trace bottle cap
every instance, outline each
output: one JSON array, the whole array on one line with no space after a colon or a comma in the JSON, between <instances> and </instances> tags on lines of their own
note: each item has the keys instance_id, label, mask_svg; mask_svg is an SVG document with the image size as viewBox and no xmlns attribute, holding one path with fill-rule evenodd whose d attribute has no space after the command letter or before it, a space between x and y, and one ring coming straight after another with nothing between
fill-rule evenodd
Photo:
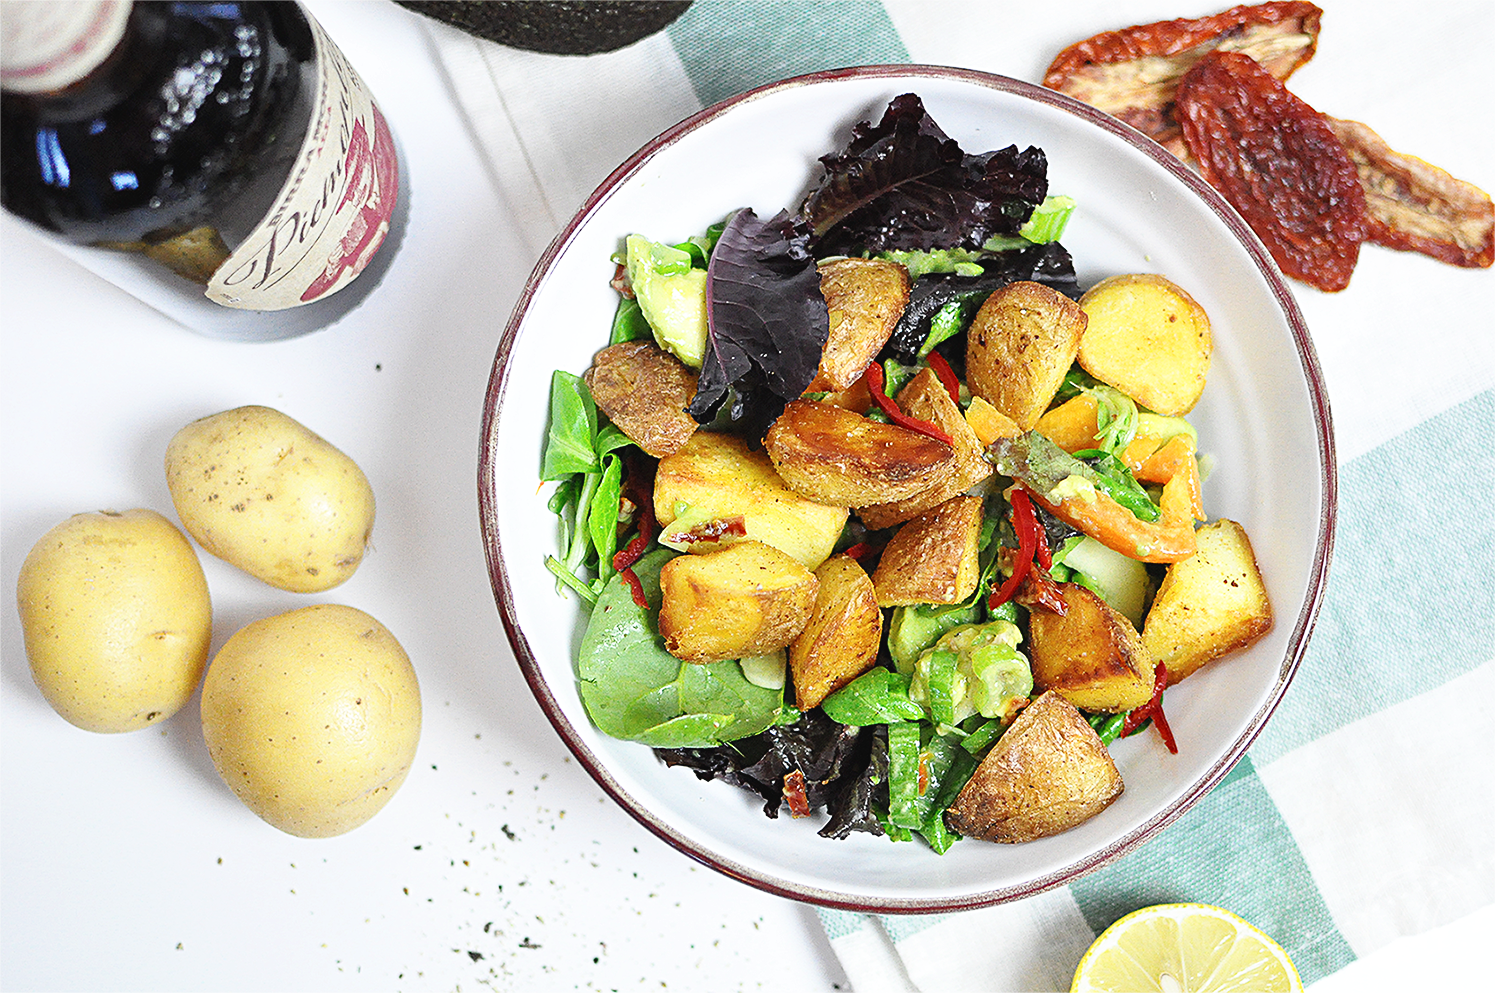
<instances>
[{"instance_id":1,"label":"bottle cap","mask_svg":"<svg viewBox=\"0 0 1495 993\"><path fill-rule=\"evenodd\" d=\"M131 0L37 0L19 3L0 3L0 87L9 92L38 93L59 90L81 79L104 62L123 37L132 6Z\"/></svg>"}]
</instances>

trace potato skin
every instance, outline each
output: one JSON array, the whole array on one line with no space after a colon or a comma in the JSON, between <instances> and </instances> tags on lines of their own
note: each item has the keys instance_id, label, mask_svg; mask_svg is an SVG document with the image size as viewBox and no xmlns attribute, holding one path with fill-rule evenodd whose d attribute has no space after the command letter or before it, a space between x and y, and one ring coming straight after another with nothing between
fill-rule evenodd
<instances>
[{"instance_id":1,"label":"potato skin","mask_svg":"<svg viewBox=\"0 0 1495 993\"><path fill-rule=\"evenodd\" d=\"M661 601L658 624L668 652L689 663L708 663L766 654L787 647L809 622L819 585L816 576L792 557L762 542L747 539L708 554L678 556L666 563L660 573Z\"/></svg>"},{"instance_id":2,"label":"potato skin","mask_svg":"<svg viewBox=\"0 0 1495 993\"><path fill-rule=\"evenodd\" d=\"M1050 404L1079 352L1087 321L1085 312L1070 299L1040 283L1023 281L1010 284L992 294L977 313L968 332L966 356L967 382L972 393L985 399L1025 430L1031 429Z\"/></svg>"},{"instance_id":3,"label":"potato skin","mask_svg":"<svg viewBox=\"0 0 1495 993\"><path fill-rule=\"evenodd\" d=\"M161 514L145 509L77 514L48 531L33 547L19 570L17 597L26 651L35 683L53 709L76 727L109 734L137 730L172 716L186 704L199 683L209 652L212 613L208 587L199 561L186 537Z\"/></svg>"},{"instance_id":4,"label":"potato skin","mask_svg":"<svg viewBox=\"0 0 1495 993\"><path fill-rule=\"evenodd\" d=\"M353 460L286 414L264 406L245 406L203 418L184 426L169 442L165 460L167 482L176 510L186 530L210 553L275 587L295 592L322 592L350 579L362 559L374 525L375 501L368 479Z\"/></svg>"},{"instance_id":5,"label":"potato skin","mask_svg":"<svg viewBox=\"0 0 1495 993\"><path fill-rule=\"evenodd\" d=\"M1188 293L1164 277L1152 274L1130 274L1110 277L1094 285L1082 297L1079 304L1089 320L1076 359L1088 373L1122 391L1148 409L1170 417L1188 413L1197 402L1204 388L1212 351L1211 327L1207 314Z\"/></svg>"},{"instance_id":6,"label":"potato skin","mask_svg":"<svg viewBox=\"0 0 1495 993\"><path fill-rule=\"evenodd\" d=\"M1101 812L1124 791L1121 776L1103 742L1075 707L1053 692L1045 692L1022 710L975 771L945 815L949 828L963 835L1004 843L1021 843L1067 831Z\"/></svg>"},{"instance_id":7,"label":"potato skin","mask_svg":"<svg viewBox=\"0 0 1495 993\"><path fill-rule=\"evenodd\" d=\"M1069 608L1063 617L1040 608L1032 610L1029 617L1031 662L1035 686L1056 692L1077 707L1096 712L1119 713L1145 704L1153 694L1155 661L1130 622L1091 590L1073 583L1059 583L1058 587Z\"/></svg>"},{"instance_id":8,"label":"potato skin","mask_svg":"<svg viewBox=\"0 0 1495 993\"><path fill-rule=\"evenodd\" d=\"M363 612L340 604L309 606L253 622L234 634L215 656L204 681L201 705L203 734L217 772L247 806L272 826L298 837L319 838L342 834L366 822L388 802L408 774L417 748L422 714L417 676L402 646L382 624Z\"/></svg>"},{"instance_id":9,"label":"potato skin","mask_svg":"<svg viewBox=\"0 0 1495 993\"><path fill-rule=\"evenodd\" d=\"M805 628L790 645L788 663L796 693L796 708L806 711L818 706L824 698L875 665L880 645L883 622L872 581L860 564L846 554L831 556L815 572L818 588L812 614Z\"/></svg>"},{"instance_id":10,"label":"potato skin","mask_svg":"<svg viewBox=\"0 0 1495 993\"><path fill-rule=\"evenodd\" d=\"M649 455L659 459L680 449L699 426L684 410L695 395L697 374L674 356L658 347L654 342L641 340L613 344L598 352L584 379L598 407L632 440Z\"/></svg>"},{"instance_id":11,"label":"potato skin","mask_svg":"<svg viewBox=\"0 0 1495 993\"><path fill-rule=\"evenodd\" d=\"M979 577L979 541L982 523L982 501L979 497L962 495L952 498L903 525L884 548L873 578L878 604L883 607L917 604L958 604L974 593Z\"/></svg>"},{"instance_id":12,"label":"potato skin","mask_svg":"<svg viewBox=\"0 0 1495 993\"><path fill-rule=\"evenodd\" d=\"M1249 538L1239 523L1221 518L1197 530L1198 551L1192 557L1171 565L1144 622L1143 645L1167 666L1169 685L1175 684L1213 660L1254 643L1273 627L1273 613Z\"/></svg>"},{"instance_id":13,"label":"potato skin","mask_svg":"<svg viewBox=\"0 0 1495 993\"><path fill-rule=\"evenodd\" d=\"M907 521L961 493L990 476L994 470L986 455L985 446L933 370L925 369L913 377L898 393L897 404L907 415L935 424L951 437L954 457L950 466L933 485L907 498L859 508L857 514L870 529L879 530Z\"/></svg>"},{"instance_id":14,"label":"potato skin","mask_svg":"<svg viewBox=\"0 0 1495 993\"><path fill-rule=\"evenodd\" d=\"M888 340L907 304L910 292L910 282L906 268L898 263L886 260L846 258L820 263L821 290L829 312L829 333L816 376L806 392L838 392L846 390L857 381Z\"/></svg>"},{"instance_id":15,"label":"potato skin","mask_svg":"<svg viewBox=\"0 0 1495 993\"><path fill-rule=\"evenodd\" d=\"M769 430L764 443L774 467L789 487L808 499L834 506L853 507L904 499L935 485L953 466L955 455L951 445L899 425L879 423L832 404L798 400L791 402Z\"/></svg>"},{"instance_id":16,"label":"potato skin","mask_svg":"<svg viewBox=\"0 0 1495 993\"><path fill-rule=\"evenodd\" d=\"M766 453L751 449L743 438L724 433L697 431L678 452L661 460L657 466L653 495L656 520L666 528L677 520L681 506L699 520L722 520L742 516L747 538L761 541L789 554L808 569L816 568L831 554L849 515L848 509L811 501L792 491L774 469ZM711 547L693 547L694 553L711 552Z\"/></svg>"}]
</instances>

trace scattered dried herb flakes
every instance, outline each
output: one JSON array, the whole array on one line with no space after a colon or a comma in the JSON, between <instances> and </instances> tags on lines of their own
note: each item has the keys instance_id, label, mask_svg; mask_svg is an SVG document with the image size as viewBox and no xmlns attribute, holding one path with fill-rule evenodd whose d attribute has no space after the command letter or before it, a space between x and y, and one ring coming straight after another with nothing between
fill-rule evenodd
<instances>
[{"instance_id":1,"label":"scattered dried herb flakes","mask_svg":"<svg viewBox=\"0 0 1495 993\"><path fill-rule=\"evenodd\" d=\"M1176 105L1186 147L1198 162L1202 174L1248 222L1285 274L1331 293L1348 287L1367 230L1365 197L1357 170L1324 117L1294 94L1247 55L1216 50L1199 61L1179 83Z\"/></svg>"}]
</instances>

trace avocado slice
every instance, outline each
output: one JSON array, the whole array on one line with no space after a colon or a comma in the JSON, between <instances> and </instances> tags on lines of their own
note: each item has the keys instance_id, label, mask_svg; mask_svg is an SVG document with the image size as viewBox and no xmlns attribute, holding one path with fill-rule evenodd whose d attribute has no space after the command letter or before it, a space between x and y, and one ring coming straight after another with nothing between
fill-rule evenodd
<instances>
[{"instance_id":1,"label":"avocado slice","mask_svg":"<svg viewBox=\"0 0 1495 993\"><path fill-rule=\"evenodd\" d=\"M707 337L706 294L706 270L691 267L689 254L682 251L635 234L626 238L626 264L629 281L643 316L653 331L657 345L673 354L688 366L698 369L702 366Z\"/></svg>"},{"instance_id":2,"label":"avocado slice","mask_svg":"<svg viewBox=\"0 0 1495 993\"><path fill-rule=\"evenodd\" d=\"M683 14L690 0L507 0L499 3L470 0L396 0L400 5L480 37L514 48L559 55L586 55L615 51L664 29Z\"/></svg>"}]
</instances>

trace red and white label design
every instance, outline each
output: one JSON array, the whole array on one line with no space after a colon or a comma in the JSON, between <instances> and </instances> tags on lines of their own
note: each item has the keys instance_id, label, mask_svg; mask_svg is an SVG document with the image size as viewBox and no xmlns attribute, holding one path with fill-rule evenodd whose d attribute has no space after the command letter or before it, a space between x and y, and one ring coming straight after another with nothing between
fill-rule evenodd
<instances>
[{"instance_id":1,"label":"red and white label design","mask_svg":"<svg viewBox=\"0 0 1495 993\"><path fill-rule=\"evenodd\" d=\"M399 165L393 136L362 80L309 13L318 56L318 114L303 144L298 161L268 215L210 278L206 293L210 300L233 309L280 310L306 304L336 291L356 278L376 253L389 230L399 183Z\"/></svg>"}]
</instances>

